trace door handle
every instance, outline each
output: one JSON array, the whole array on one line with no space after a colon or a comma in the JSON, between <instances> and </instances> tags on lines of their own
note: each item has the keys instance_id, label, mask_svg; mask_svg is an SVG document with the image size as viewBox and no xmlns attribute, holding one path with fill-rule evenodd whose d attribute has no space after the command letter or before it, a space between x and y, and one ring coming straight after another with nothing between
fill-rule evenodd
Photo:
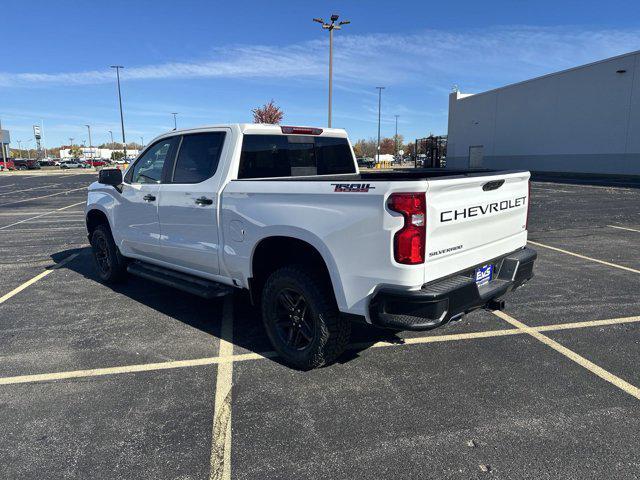
<instances>
[{"instance_id":1,"label":"door handle","mask_svg":"<svg viewBox=\"0 0 640 480\"><path fill-rule=\"evenodd\" d=\"M143 199L144 201L151 202L156 200L156 197L154 195L148 194L143 197Z\"/></svg>"},{"instance_id":2,"label":"door handle","mask_svg":"<svg viewBox=\"0 0 640 480\"><path fill-rule=\"evenodd\" d=\"M199 205L211 205L213 202L213 200L209 198L204 197L200 197L195 200L195 203Z\"/></svg>"}]
</instances>

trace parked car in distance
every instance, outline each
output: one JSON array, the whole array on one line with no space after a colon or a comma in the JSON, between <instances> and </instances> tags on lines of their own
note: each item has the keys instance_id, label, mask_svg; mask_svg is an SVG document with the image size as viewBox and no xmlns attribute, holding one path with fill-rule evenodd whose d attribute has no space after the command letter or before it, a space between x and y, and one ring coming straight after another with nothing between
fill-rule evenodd
<instances>
[{"instance_id":1,"label":"parked car in distance","mask_svg":"<svg viewBox=\"0 0 640 480\"><path fill-rule=\"evenodd\" d=\"M55 166L55 163L53 159L41 159L43 160L39 160L39 164L41 167L48 166Z\"/></svg>"},{"instance_id":2,"label":"parked car in distance","mask_svg":"<svg viewBox=\"0 0 640 480\"><path fill-rule=\"evenodd\" d=\"M98 167L110 165L110 162L105 160L99 159L92 159L94 160L88 160L84 162L89 166Z\"/></svg>"},{"instance_id":3,"label":"parked car in distance","mask_svg":"<svg viewBox=\"0 0 640 480\"><path fill-rule=\"evenodd\" d=\"M62 169L83 168L89 168L90 166L77 159L73 159L73 160L62 161L60 164L60 168Z\"/></svg>"},{"instance_id":4,"label":"parked car in distance","mask_svg":"<svg viewBox=\"0 0 640 480\"><path fill-rule=\"evenodd\" d=\"M14 159L15 170L26 170L41 169L40 165L36 159Z\"/></svg>"},{"instance_id":5,"label":"parked car in distance","mask_svg":"<svg viewBox=\"0 0 640 480\"><path fill-rule=\"evenodd\" d=\"M372 168L375 166L375 161L373 158L367 157L359 157L358 156L357 161L359 167Z\"/></svg>"},{"instance_id":6,"label":"parked car in distance","mask_svg":"<svg viewBox=\"0 0 640 480\"><path fill-rule=\"evenodd\" d=\"M5 171L3 170L11 171L16 169L13 159L9 158L8 158L4 161L3 162L0 158L0 171Z\"/></svg>"}]
</instances>

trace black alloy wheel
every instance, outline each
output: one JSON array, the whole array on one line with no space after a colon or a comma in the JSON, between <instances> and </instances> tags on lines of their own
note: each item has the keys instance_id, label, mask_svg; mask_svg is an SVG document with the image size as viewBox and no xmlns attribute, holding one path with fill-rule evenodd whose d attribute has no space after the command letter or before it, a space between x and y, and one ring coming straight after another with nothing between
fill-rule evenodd
<instances>
[{"instance_id":1,"label":"black alloy wheel","mask_svg":"<svg viewBox=\"0 0 640 480\"><path fill-rule=\"evenodd\" d=\"M96 263L100 273L101 277L108 277L111 272L111 265L110 252L108 247L106 238L100 235L95 238L93 247Z\"/></svg>"},{"instance_id":2,"label":"black alloy wheel","mask_svg":"<svg viewBox=\"0 0 640 480\"><path fill-rule=\"evenodd\" d=\"M311 317L308 304L302 293L290 288L283 288L279 293L277 297L276 318L275 324L276 330L281 340L290 348L297 350L303 350L309 347L314 339L315 331L315 325Z\"/></svg>"},{"instance_id":3,"label":"black alloy wheel","mask_svg":"<svg viewBox=\"0 0 640 480\"><path fill-rule=\"evenodd\" d=\"M347 346L350 334L350 322L340 314L329 280L311 266L294 264L285 266L271 273L262 289L261 302L263 322L268 336L274 348L283 362L295 368L305 370L325 366L337 359Z\"/></svg>"},{"instance_id":4,"label":"black alloy wheel","mask_svg":"<svg viewBox=\"0 0 640 480\"><path fill-rule=\"evenodd\" d=\"M96 227L91 236L91 245L98 275L103 282L110 283L115 283L123 280L126 276L126 268L127 260L120 253L114 241L109 227L105 224L101 224Z\"/></svg>"}]
</instances>

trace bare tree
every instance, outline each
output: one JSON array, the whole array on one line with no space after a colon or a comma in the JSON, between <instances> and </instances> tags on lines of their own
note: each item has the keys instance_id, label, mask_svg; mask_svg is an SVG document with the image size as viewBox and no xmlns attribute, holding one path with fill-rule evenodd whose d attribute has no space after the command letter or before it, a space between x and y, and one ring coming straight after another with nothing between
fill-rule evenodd
<instances>
[{"instance_id":1,"label":"bare tree","mask_svg":"<svg viewBox=\"0 0 640 480\"><path fill-rule=\"evenodd\" d=\"M261 107L252 110L253 117L254 123L279 124L283 120L284 114L280 108L276 105L272 99L270 102Z\"/></svg>"}]
</instances>

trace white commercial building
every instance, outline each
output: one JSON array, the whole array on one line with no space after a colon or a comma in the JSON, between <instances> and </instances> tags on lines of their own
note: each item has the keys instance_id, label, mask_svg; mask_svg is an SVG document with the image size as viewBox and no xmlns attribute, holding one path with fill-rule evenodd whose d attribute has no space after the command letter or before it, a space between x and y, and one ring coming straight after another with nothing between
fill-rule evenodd
<instances>
[{"instance_id":1,"label":"white commercial building","mask_svg":"<svg viewBox=\"0 0 640 480\"><path fill-rule=\"evenodd\" d=\"M540 172L559 172L628 175L640 175L640 51L630 53L477 94L468 95L455 92L450 95L449 106L447 168L468 168L525 169Z\"/></svg>"},{"instance_id":2,"label":"white commercial building","mask_svg":"<svg viewBox=\"0 0 640 480\"><path fill-rule=\"evenodd\" d=\"M116 151L122 153L122 149L117 150L93 147L81 147L80 149L82 153L80 158L88 160L94 158L92 159L110 160L113 152ZM60 148L60 159L69 159L73 157L70 148ZM127 148L127 156L130 158L136 158L140 150L135 149L131 149Z\"/></svg>"}]
</instances>

